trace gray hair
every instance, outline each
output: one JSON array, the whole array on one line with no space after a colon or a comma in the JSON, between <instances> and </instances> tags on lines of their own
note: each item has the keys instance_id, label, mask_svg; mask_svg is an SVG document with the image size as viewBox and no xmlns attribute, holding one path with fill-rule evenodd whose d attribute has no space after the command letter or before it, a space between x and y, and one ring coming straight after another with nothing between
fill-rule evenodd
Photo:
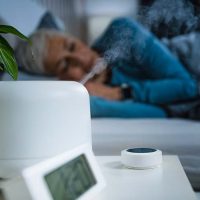
<instances>
[{"instance_id":1,"label":"gray hair","mask_svg":"<svg viewBox=\"0 0 200 200\"><path fill-rule=\"evenodd\" d=\"M32 43L31 45L26 42L22 41L19 41L16 47L15 51L15 55L18 65L23 69L28 72L36 74L47 74L47 73L44 68L44 58L47 54L46 41L47 36L61 35L65 35L64 33L54 30L44 29L40 29L42 30L39 30L34 33L29 37Z\"/></svg>"}]
</instances>

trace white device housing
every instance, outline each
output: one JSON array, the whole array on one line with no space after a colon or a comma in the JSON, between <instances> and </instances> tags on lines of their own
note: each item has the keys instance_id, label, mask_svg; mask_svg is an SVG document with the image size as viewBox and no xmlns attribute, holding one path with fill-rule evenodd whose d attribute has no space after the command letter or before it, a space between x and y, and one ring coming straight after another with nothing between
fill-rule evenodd
<instances>
[{"instance_id":1,"label":"white device housing","mask_svg":"<svg viewBox=\"0 0 200 200\"><path fill-rule=\"evenodd\" d=\"M129 152L128 149L126 149L121 151L121 161L127 168L142 169L147 169L154 168L160 165L161 165L162 161L162 151L161 151L157 149L152 149L156 151L152 152L140 153L133 152Z\"/></svg>"},{"instance_id":2,"label":"white device housing","mask_svg":"<svg viewBox=\"0 0 200 200\"><path fill-rule=\"evenodd\" d=\"M3 197L7 200L33 200L31 199L38 200L52 200L54 199L51 192L50 188L45 180L45 176L55 172L64 166L70 164L71 161L78 158L82 155L84 155L95 181L95 184L92 185L87 189L79 196L75 199L82 200L95 199L95 196L102 190L105 185L105 182L95 158L93 153L91 149L91 144L84 144L76 148L51 158L43 161L27 168L23 169L21 175L5 181L2 181L1 186L2 191L3 189ZM74 178L75 184L74 182L70 184L70 188L76 186L77 182L80 183L81 177L78 181L76 176L75 178L76 171L81 167L79 162L79 166L71 169L71 175L63 174L61 178L63 179L64 176L67 176L66 182L63 183L66 185L61 185L62 180L60 180L57 178L61 175L59 173L56 177L56 180L52 179L56 182L53 183L55 188L57 186L66 188L67 192L66 184L67 186ZM55 193L61 190L54 188ZM89 173L88 170L85 175ZM64 173L63 169L61 173ZM84 179L85 182L85 176Z\"/></svg>"},{"instance_id":3,"label":"white device housing","mask_svg":"<svg viewBox=\"0 0 200 200\"><path fill-rule=\"evenodd\" d=\"M40 160L57 155L85 143L91 144L91 123L89 101L89 96L87 90L80 84L76 82L64 81L2 81L0 84L0 167L0 177L13 177L13 171L20 170L21 167L27 167L31 163L26 161L33 160L32 164Z\"/></svg>"}]
</instances>

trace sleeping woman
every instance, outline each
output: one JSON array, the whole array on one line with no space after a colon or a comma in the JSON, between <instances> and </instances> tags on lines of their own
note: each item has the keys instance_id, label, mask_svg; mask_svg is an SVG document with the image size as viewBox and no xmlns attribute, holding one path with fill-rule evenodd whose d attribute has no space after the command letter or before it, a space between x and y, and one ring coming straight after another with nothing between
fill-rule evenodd
<instances>
[{"instance_id":1,"label":"sleeping woman","mask_svg":"<svg viewBox=\"0 0 200 200\"><path fill-rule=\"evenodd\" d=\"M32 73L55 76L61 80L71 80L80 82L94 67L100 58L104 59L107 66L103 71L90 79L84 84L90 95L91 111L92 117L109 117L144 118L148 117L155 118L164 118L169 116L168 110L165 106L178 102L192 99L198 96L198 89L196 80L192 77L188 71L170 51L166 46L161 43L158 39L141 25L132 19L126 18L120 18L113 21L91 47L89 47L76 38L69 36L57 31L41 30L31 35L31 39L33 44L31 48L26 44L22 42L18 44L16 51L17 62L27 71ZM34 59L33 59L31 51L33 51Z\"/></svg>"}]
</instances>

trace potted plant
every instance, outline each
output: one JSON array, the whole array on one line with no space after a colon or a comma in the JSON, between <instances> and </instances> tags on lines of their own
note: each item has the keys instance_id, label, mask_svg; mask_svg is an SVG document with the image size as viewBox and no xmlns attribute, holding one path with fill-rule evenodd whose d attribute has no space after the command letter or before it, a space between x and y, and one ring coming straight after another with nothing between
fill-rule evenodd
<instances>
[{"instance_id":1,"label":"potted plant","mask_svg":"<svg viewBox=\"0 0 200 200\"><path fill-rule=\"evenodd\" d=\"M18 74L18 66L15 59L14 54L13 48L11 47L5 38L0 35L0 70L4 70L15 80L17 80ZM30 42L29 38L24 35L15 28L11 26L5 25L0 25L0 34L5 34L10 33L16 35L22 39L28 41L30 44Z\"/></svg>"}]
</instances>

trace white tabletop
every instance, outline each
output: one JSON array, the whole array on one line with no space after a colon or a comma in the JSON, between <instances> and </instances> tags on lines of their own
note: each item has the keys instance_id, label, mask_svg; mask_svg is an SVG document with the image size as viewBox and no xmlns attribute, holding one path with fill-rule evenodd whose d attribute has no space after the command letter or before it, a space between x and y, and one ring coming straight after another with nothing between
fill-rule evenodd
<instances>
[{"instance_id":1,"label":"white tabletop","mask_svg":"<svg viewBox=\"0 0 200 200\"><path fill-rule=\"evenodd\" d=\"M161 166L154 169L142 170L138 170L130 169L126 168L121 164L119 156L98 156L97 159L107 183L107 185L98 197L94 199L101 200L103 199L108 200L144 200L150 199L157 200L180 200L186 199L191 200L197 199L188 180L177 156L163 156L163 162Z\"/></svg>"}]
</instances>

